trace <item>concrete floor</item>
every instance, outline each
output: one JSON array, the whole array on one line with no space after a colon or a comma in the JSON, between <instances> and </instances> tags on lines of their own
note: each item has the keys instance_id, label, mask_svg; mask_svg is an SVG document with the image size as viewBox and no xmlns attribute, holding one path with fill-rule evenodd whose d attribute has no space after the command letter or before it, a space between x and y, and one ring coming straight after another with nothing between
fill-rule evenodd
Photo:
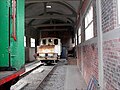
<instances>
[{"instance_id":1,"label":"concrete floor","mask_svg":"<svg viewBox=\"0 0 120 90\"><path fill-rule=\"evenodd\" d=\"M87 86L81 74L76 65L67 65L67 69L65 82L65 86L64 90L86 90Z\"/></svg>"},{"instance_id":2,"label":"concrete floor","mask_svg":"<svg viewBox=\"0 0 120 90\"><path fill-rule=\"evenodd\" d=\"M70 62L69 60L68 63L69 64L65 65L66 69L66 72L64 86L64 90L86 90L87 86L78 68L77 67L76 62L77 61L71 58ZM31 63L26 65L26 72L24 73L26 73L33 69L41 64L41 63L36 61L36 62ZM23 85L22 84L20 88L25 86ZM13 90L15 89L10 89ZM18 90L20 90L19 88Z\"/></svg>"}]
</instances>

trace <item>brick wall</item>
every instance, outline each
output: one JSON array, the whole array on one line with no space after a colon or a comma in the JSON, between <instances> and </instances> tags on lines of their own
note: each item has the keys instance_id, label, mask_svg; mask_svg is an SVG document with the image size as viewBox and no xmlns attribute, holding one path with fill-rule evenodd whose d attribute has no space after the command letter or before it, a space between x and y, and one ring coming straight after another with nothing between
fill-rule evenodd
<instances>
[{"instance_id":1,"label":"brick wall","mask_svg":"<svg viewBox=\"0 0 120 90\"><path fill-rule=\"evenodd\" d=\"M103 67L104 73L103 78L104 76L104 81L103 86L104 84L104 90L120 90L120 28L116 27L118 26L117 23L117 0L101 0L102 12L102 21L103 39ZM79 68L83 67L82 68L81 71L84 71L82 72L86 82L88 83L92 75L94 75L98 80L98 55L97 38L96 40L94 39L98 37L97 36L97 32L94 32L94 34L96 37L84 42L82 44L78 45L79 47L80 48L76 47L81 51L77 51ZM97 29L96 18L96 11L94 11L94 21L93 19L94 25L94 31L98 30ZM84 8L88 6L87 5L85 2L85 5L84 5L82 10L83 14L86 9ZM97 0L93 0L93 9L96 10L95 1ZM85 0L86 2L89 0ZM82 17L84 17L83 15Z\"/></svg>"},{"instance_id":2,"label":"brick wall","mask_svg":"<svg viewBox=\"0 0 120 90\"><path fill-rule=\"evenodd\" d=\"M52 37L60 38L61 39L61 43L64 45L68 45L69 43L68 42L70 38L72 35L70 31L55 31L53 32L49 31L47 32L42 32L41 34L41 38Z\"/></svg>"},{"instance_id":3,"label":"brick wall","mask_svg":"<svg viewBox=\"0 0 120 90\"><path fill-rule=\"evenodd\" d=\"M95 79L98 79L98 55L97 51L98 53L97 44L95 43L91 43L93 44L90 44L82 46L83 50L83 73L85 80L87 83L88 85L88 81L89 82L91 77L93 76L97 78Z\"/></svg>"},{"instance_id":4,"label":"brick wall","mask_svg":"<svg viewBox=\"0 0 120 90\"><path fill-rule=\"evenodd\" d=\"M77 57L77 67L78 65L80 72L81 70L81 47L79 45L76 47Z\"/></svg>"},{"instance_id":5,"label":"brick wall","mask_svg":"<svg viewBox=\"0 0 120 90\"><path fill-rule=\"evenodd\" d=\"M114 29L117 25L117 0L101 0L102 14L102 25L103 33L107 32Z\"/></svg>"},{"instance_id":6,"label":"brick wall","mask_svg":"<svg viewBox=\"0 0 120 90\"><path fill-rule=\"evenodd\" d=\"M120 44L120 37L119 33L120 33L119 31L120 29L116 29L117 25L117 0L101 0L102 4L102 22L103 38L103 59L104 67L103 65L104 71L104 90L119 90L120 88L120 46L119 48Z\"/></svg>"},{"instance_id":7,"label":"brick wall","mask_svg":"<svg viewBox=\"0 0 120 90\"><path fill-rule=\"evenodd\" d=\"M97 38L93 38L95 39L91 39L77 46L77 57L78 59L77 64L80 70L82 71L83 75L84 78L87 84L88 84L88 83L92 77L93 75L97 80L98 78L98 51L97 42Z\"/></svg>"},{"instance_id":8,"label":"brick wall","mask_svg":"<svg viewBox=\"0 0 120 90\"><path fill-rule=\"evenodd\" d=\"M108 32L109 33L103 34L103 41L104 39L103 44L103 53L104 69L104 90L119 90L120 88L120 34L119 36L120 32L120 28L116 29L113 30Z\"/></svg>"},{"instance_id":9,"label":"brick wall","mask_svg":"<svg viewBox=\"0 0 120 90\"><path fill-rule=\"evenodd\" d=\"M83 43L77 46L77 64L79 68L82 72L84 78L87 84L88 84L88 83L92 77L92 76L96 77L97 80L98 78L98 53L97 42L97 38L94 38L87 41L84 41ZM93 19L94 27L94 35L97 36L97 26L95 25L97 25L96 21L97 23L96 18L96 0L92 0L93 10L94 10L93 12L94 16L93 17L94 21ZM81 9L82 15L86 15L85 14L86 9L87 10L86 6L89 4L89 0L85 0L85 2L83 4L82 11ZM83 41L85 39L81 40ZM85 16L81 16L83 17ZM83 27L82 29L84 29ZM83 36L81 37L83 38Z\"/></svg>"},{"instance_id":10,"label":"brick wall","mask_svg":"<svg viewBox=\"0 0 120 90\"><path fill-rule=\"evenodd\" d=\"M109 41L104 41L103 46L104 44L103 49L104 54L103 52L104 64L104 82L105 82L104 86L105 84L104 88L106 88L108 90L118 90L118 87L120 90L120 38L116 38L118 39L107 40Z\"/></svg>"}]
</instances>

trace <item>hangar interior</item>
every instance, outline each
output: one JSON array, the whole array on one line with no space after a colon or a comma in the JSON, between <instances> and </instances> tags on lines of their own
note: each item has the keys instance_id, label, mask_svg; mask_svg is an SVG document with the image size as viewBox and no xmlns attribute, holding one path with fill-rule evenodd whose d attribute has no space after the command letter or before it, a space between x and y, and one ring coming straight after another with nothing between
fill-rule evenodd
<instances>
[{"instance_id":1,"label":"hangar interior","mask_svg":"<svg viewBox=\"0 0 120 90\"><path fill-rule=\"evenodd\" d=\"M49 37L53 37L60 38L61 40L62 46L67 50L71 51L75 48L72 47L75 47L75 34L77 26L76 26L78 15L77 16L81 4L82 2L78 0L69 0L65 1L55 0L26 0L25 3L25 30L26 52L26 61L31 60L33 60L33 50L35 53L36 49L35 48L31 48L31 38L35 40L35 46L39 45L39 42L40 38ZM67 55L62 56L65 57L67 57Z\"/></svg>"},{"instance_id":2,"label":"hangar interior","mask_svg":"<svg viewBox=\"0 0 120 90\"><path fill-rule=\"evenodd\" d=\"M100 85L102 89L100 90L111 90L120 89L120 70L119 49L120 42L119 44L120 37L119 33L120 29L119 24L120 26L120 1L118 0L25 0L25 23L26 51L26 61L29 60L33 60L33 58L31 57L36 50L36 48L31 47L30 43L30 39L33 38L35 39L35 46L39 45L39 39L45 37L57 37L61 39L62 43L62 47L64 47L66 51L67 49L67 54L63 56L63 58L67 58L67 57L72 51L73 56L77 61L77 65L83 76L87 84L92 76L93 76L98 80Z\"/></svg>"},{"instance_id":3,"label":"hangar interior","mask_svg":"<svg viewBox=\"0 0 120 90\"><path fill-rule=\"evenodd\" d=\"M74 68L82 74L77 76L77 80L79 77L83 77L85 82L87 86L92 83L92 79L96 79L95 84L97 80L98 81L97 85L100 89L93 89L96 90L120 90L120 0L0 0L0 90L9 90L12 84L18 81L20 75L25 72L25 66L27 63L36 61L35 56L37 52L37 46L39 46L41 38L51 37L60 39L62 44L61 43L62 49L61 47L62 52L60 58L68 60L68 64L74 64L78 68ZM75 73L71 73L72 75L69 74L68 81L75 78L69 79L69 76L77 75ZM71 72L74 71L72 68L70 68ZM24 41L24 46L22 45ZM25 48L25 53L24 51ZM25 61L24 59L25 56ZM65 65L68 66L70 65Z\"/></svg>"}]
</instances>

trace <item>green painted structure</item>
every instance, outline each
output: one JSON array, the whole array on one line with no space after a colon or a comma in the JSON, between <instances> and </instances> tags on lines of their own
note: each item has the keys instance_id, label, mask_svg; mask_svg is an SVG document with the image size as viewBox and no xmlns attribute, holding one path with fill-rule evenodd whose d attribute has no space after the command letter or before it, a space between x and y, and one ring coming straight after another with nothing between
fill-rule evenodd
<instances>
[{"instance_id":1,"label":"green painted structure","mask_svg":"<svg viewBox=\"0 0 120 90\"><path fill-rule=\"evenodd\" d=\"M0 68L13 68L17 70L21 69L24 65L25 61L24 50L24 0L16 0L14 1L16 1L16 8L15 12L16 14L15 23L13 20L13 11L14 13L13 6L13 2L14 0L5 0L0 0ZM16 36L16 40L14 40L13 36L12 38L13 32L15 32ZM15 29L13 28L14 26L12 25L15 25ZM13 24L14 23L16 24Z\"/></svg>"}]
</instances>

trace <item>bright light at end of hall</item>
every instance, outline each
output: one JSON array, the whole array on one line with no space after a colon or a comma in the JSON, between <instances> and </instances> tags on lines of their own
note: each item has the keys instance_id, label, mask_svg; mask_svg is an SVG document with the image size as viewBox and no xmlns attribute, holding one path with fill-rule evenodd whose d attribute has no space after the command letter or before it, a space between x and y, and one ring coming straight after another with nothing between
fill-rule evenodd
<instances>
[{"instance_id":1,"label":"bright light at end of hall","mask_svg":"<svg viewBox=\"0 0 120 90\"><path fill-rule=\"evenodd\" d=\"M47 5L46 8L50 8L49 9L53 7L49 5Z\"/></svg>"}]
</instances>

